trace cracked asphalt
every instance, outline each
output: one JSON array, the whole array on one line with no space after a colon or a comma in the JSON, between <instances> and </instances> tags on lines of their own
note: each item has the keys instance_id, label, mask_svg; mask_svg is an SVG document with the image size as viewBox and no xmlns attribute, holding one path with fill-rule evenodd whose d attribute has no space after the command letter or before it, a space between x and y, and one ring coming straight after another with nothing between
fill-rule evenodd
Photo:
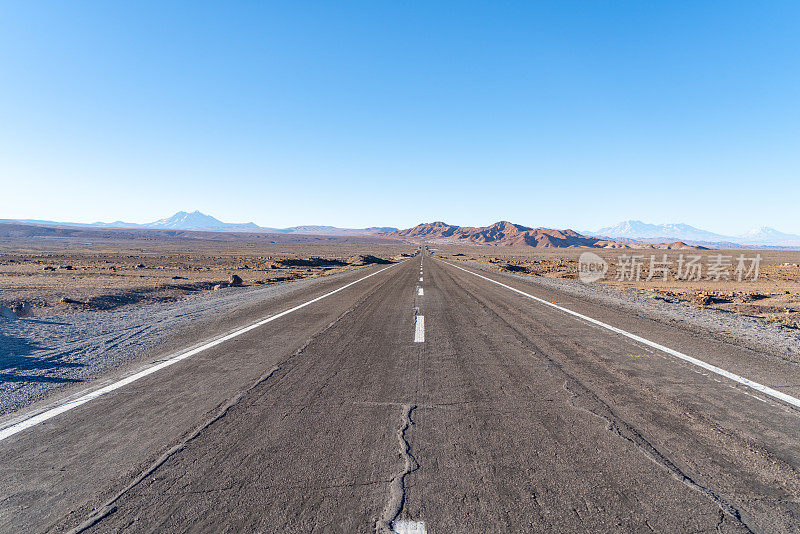
<instances>
[{"instance_id":1,"label":"cracked asphalt","mask_svg":"<svg viewBox=\"0 0 800 534\"><path fill-rule=\"evenodd\" d=\"M800 530L800 411L754 391L462 271L425 254L423 282L419 282L419 256L0 442L0 532L195 532L387 532L402 521L424 522L426 532L795 532ZM795 364L595 304L484 271L487 276L796 396L800 373ZM254 321L317 297L369 272L364 271L302 288L252 312ZM424 315L424 342L414 342L416 315ZM194 332L185 345L199 342Z\"/></svg>"}]
</instances>

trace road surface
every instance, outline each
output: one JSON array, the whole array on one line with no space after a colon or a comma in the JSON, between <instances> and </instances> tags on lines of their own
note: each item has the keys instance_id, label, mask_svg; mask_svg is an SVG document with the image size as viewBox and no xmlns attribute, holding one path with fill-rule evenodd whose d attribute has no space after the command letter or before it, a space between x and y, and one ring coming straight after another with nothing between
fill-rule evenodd
<instances>
[{"instance_id":1,"label":"road surface","mask_svg":"<svg viewBox=\"0 0 800 534\"><path fill-rule=\"evenodd\" d=\"M0 444L0 532L393 532L790 532L800 530L800 410L790 402L656 348L662 346L795 398L800 397L800 370L792 363L669 326L540 289L516 279L423 255L386 268L380 265L308 287L254 312L250 322L262 324L206 347L196 337L185 341L195 352L162 367L74 406L53 398L48 407L63 407L25 425L33 410L0 422L6 429Z\"/></svg>"}]
</instances>

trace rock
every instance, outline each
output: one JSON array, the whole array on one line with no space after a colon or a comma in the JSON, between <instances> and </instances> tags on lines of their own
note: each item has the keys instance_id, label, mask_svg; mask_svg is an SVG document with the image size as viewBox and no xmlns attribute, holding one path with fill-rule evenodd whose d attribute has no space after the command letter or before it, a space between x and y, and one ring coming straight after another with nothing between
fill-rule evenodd
<instances>
[{"instance_id":1,"label":"rock","mask_svg":"<svg viewBox=\"0 0 800 534\"><path fill-rule=\"evenodd\" d=\"M56 267L54 266L45 266L43 269L43 271L55 271L56 269Z\"/></svg>"},{"instance_id":2,"label":"rock","mask_svg":"<svg viewBox=\"0 0 800 534\"><path fill-rule=\"evenodd\" d=\"M228 284L226 283L221 283L213 286L213 290L215 291L228 287Z\"/></svg>"},{"instance_id":3,"label":"rock","mask_svg":"<svg viewBox=\"0 0 800 534\"><path fill-rule=\"evenodd\" d=\"M66 297L62 297L59 302L63 304L82 304L82 302Z\"/></svg>"},{"instance_id":4,"label":"rock","mask_svg":"<svg viewBox=\"0 0 800 534\"><path fill-rule=\"evenodd\" d=\"M142 269L140 268L145 268L145 265L140 263L140 264L135 265L135 268Z\"/></svg>"},{"instance_id":5,"label":"rock","mask_svg":"<svg viewBox=\"0 0 800 534\"><path fill-rule=\"evenodd\" d=\"M11 309L17 317L27 317L32 315L32 307L28 302L24 301L18 301L11 306Z\"/></svg>"},{"instance_id":6,"label":"rock","mask_svg":"<svg viewBox=\"0 0 800 534\"><path fill-rule=\"evenodd\" d=\"M187 279L186 277L178 276L174 276L173 275L172 280L183 280Z\"/></svg>"},{"instance_id":7,"label":"rock","mask_svg":"<svg viewBox=\"0 0 800 534\"><path fill-rule=\"evenodd\" d=\"M234 274L230 275L229 284L232 286L241 286L243 282L243 280L238 275Z\"/></svg>"},{"instance_id":8,"label":"rock","mask_svg":"<svg viewBox=\"0 0 800 534\"><path fill-rule=\"evenodd\" d=\"M63 265L58 267L60 268L58 269L70 270L74 270L74 267L71 265Z\"/></svg>"},{"instance_id":9,"label":"rock","mask_svg":"<svg viewBox=\"0 0 800 534\"><path fill-rule=\"evenodd\" d=\"M0 306L0 317L7 320L15 320L18 318L17 317L13 311L8 307L4 306Z\"/></svg>"}]
</instances>

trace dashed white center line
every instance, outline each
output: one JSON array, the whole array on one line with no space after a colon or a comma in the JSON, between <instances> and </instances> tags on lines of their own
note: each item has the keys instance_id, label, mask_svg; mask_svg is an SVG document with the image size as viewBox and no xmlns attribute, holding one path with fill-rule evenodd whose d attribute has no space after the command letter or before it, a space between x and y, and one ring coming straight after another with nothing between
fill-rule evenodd
<instances>
[{"instance_id":1,"label":"dashed white center line","mask_svg":"<svg viewBox=\"0 0 800 534\"><path fill-rule=\"evenodd\" d=\"M418 296L423 296L424 294L423 288L419 287L421 288L418 288Z\"/></svg>"},{"instance_id":2,"label":"dashed white center line","mask_svg":"<svg viewBox=\"0 0 800 534\"><path fill-rule=\"evenodd\" d=\"M421 278L420 276L419 281L422 282L423 280L422 276Z\"/></svg>"},{"instance_id":3,"label":"dashed white center line","mask_svg":"<svg viewBox=\"0 0 800 534\"><path fill-rule=\"evenodd\" d=\"M414 338L414 342L424 342L425 340L424 320L424 316L418 314L416 317L415 331Z\"/></svg>"},{"instance_id":4,"label":"dashed white center line","mask_svg":"<svg viewBox=\"0 0 800 534\"><path fill-rule=\"evenodd\" d=\"M425 522L421 521L397 520L392 525L394 534L426 534Z\"/></svg>"}]
</instances>

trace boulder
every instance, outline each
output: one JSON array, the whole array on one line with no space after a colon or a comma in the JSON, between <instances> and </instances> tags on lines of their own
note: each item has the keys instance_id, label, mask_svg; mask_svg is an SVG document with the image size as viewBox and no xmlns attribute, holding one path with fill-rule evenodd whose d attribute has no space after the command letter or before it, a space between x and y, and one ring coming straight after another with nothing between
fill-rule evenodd
<instances>
[{"instance_id":1,"label":"boulder","mask_svg":"<svg viewBox=\"0 0 800 534\"><path fill-rule=\"evenodd\" d=\"M14 303L10 308L17 317L27 317L32 315L32 307L28 302L24 301L19 301Z\"/></svg>"},{"instance_id":2,"label":"boulder","mask_svg":"<svg viewBox=\"0 0 800 534\"><path fill-rule=\"evenodd\" d=\"M230 277L229 281L229 285L234 286L240 286L243 284L243 280L238 275L234 274L233 273Z\"/></svg>"},{"instance_id":3,"label":"boulder","mask_svg":"<svg viewBox=\"0 0 800 534\"><path fill-rule=\"evenodd\" d=\"M15 320L18 318L17 317L11 308L4 306L0 306L0 318L2 318L8 320Z\"/></svg>"}]
</instances>

